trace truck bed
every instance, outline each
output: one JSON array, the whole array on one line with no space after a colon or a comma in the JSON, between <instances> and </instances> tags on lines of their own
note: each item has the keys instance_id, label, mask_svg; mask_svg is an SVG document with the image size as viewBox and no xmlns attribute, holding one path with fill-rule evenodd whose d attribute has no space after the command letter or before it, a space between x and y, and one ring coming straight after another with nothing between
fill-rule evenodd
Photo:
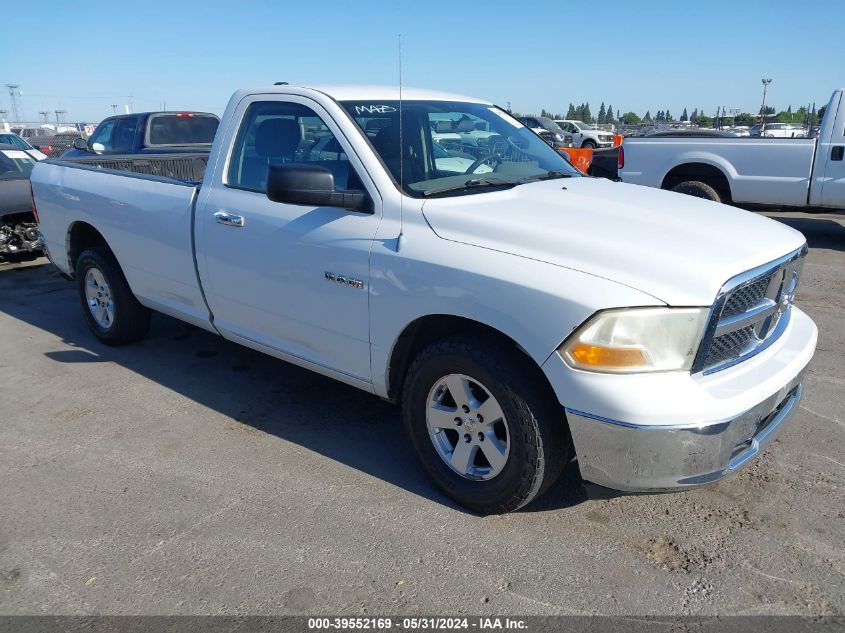
<instances>
[{"instance_id":1,"label":"truck bed","mask_svg":"<svg viewBox=\"0 0 845 633\"><path fill-rule=\"evenodd\" d=\"M101 169L124 171L167 178L193 184L198 184L202 182L208 161L209 152L194 152L192 153L170 153L148 154L114 155L74 157L57 160L95 167Z\"/></svg>"},{"instance_id":2,"label":"truck bed","mask_svg":"<svg viewBox=\"0 0 845 633\"><path fill-rule=\"evenodd\" d=\"M161 175L151 175L138 171L144 169L165 170L166 163L133 157L122 158L117 164L121 169L104 166L115 159L110 157L106 160L90 159L68 161L44 160L33 173L31 181L39 212L41 231L54 263L65 273L72 273L67 257L66 239L75 231L93 228L101 234L111 249L139 300L149 307L181 318L200 327L210 328L210 318L197 277L193 232L194 206L199 188L198 184ZM85 164L91 160L98 161L97 165ZM182 155L176 160L189 161Z\"/></svg>"},{"instance_id":3,"label":"truck bed","mask_svg":"<svg viewBox=\"0 0 845 633\"><path fill-rule=\"evenodd\" d=\"M667 174L675 167L684 164L703 163L720 169L729 180L733 202L740 203L778 205L799 207L807 204L816 143L814 139L736 138L716 138L632 137L623 142L625 165L619 174L624 182L660 188Z\"/></svg>"}]
</instances>

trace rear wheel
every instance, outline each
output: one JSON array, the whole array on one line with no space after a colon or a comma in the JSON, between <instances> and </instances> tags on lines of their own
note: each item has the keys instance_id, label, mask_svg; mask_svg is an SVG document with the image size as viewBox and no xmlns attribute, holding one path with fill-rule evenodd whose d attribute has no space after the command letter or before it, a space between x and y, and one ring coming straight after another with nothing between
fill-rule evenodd
<instances>
[{"instance_id":1,"label":"rear wheel","mask_svg":"<svg viewBox=\"0 0 845 633\"><path fill-rule=\"evenodd\" d=\"M408 435L425 472L433 482L458 503L484 514L509 512L524 506L548 488L558 478L571 451L571 445L559 405L540 388L535 372L517 352L504 349L500 341L484 337L459 336L434 343L419 354L409 369L403 392L403 421Z\"/></svg>"},{"instance_id":2,"label":"rear wheel","mask_svg":"<svg viewBox=\"0 0 845 633\"><path fill-rule=\"evenodd\" d=\"M150 311L139 303L132 292L117 262L109 251L100 247L96 247L82 252L76 264L75 274L82 308L90 329L99 340L108 345L120 345L136 341L144 337L149 327Z\"/></svg>"},{"instance_id":3,"label":"rear wheel","mask_svg":"<svg viewBox=\"0 0 845 633\"><path fill-rule=\"evenodd\" d=\"M684 181L672 187L671 191L705 199L711 200L715 202L723 202L719 192L711 186L701 181Z\"/></svg>"}]
</instances>

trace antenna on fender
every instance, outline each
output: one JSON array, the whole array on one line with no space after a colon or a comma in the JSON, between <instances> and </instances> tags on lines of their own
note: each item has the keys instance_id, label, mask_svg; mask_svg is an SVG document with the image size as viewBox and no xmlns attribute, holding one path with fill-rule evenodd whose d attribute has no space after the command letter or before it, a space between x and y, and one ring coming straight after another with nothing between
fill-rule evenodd
<instances>
[{"instance_id":1,"label":"antenna on fender","mask_svg":"<svg viewBox=\"0 0 845 633\"><path fill-rule=\"evenodd\" d=\"M405 152L404 139L403 110L402 87L402 36L400 32L398 35L398 67L399 89L399 111L398 115L399 123L399 137L400 151L399 155L400 177L400 197L399 201L400 221L399 233L397 237L396 252L399 251L404 233L403 210L404 186L404 150Z\"/></svg>"}]
</instances>

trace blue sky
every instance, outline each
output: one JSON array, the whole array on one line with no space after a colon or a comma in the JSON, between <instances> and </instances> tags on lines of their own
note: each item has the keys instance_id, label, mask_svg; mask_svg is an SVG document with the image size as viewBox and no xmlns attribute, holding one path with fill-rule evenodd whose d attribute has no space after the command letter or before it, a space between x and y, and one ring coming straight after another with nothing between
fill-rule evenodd
<instances>
[{"instance_id":1,"label":"blue sky","mask_svg":"<svg viewBox=\"0 0 845 633\"><path fill-rule=\"evenodd\" d=\"M457 2L391 0L347 2L330 0L241 2L179 0L126 3L96 0L76 3L41 0L37 3L5 3L0 50L0 84L17 83L22 87L21 108L27 119L37 119L39 110L67 109L66 120L96 121L111 113L110 103L124 104L132 94L135 110L190 109L221 113L232 90L284 80L293 83L397 83L397 34L403 34L404 85L443 89L486 98L518 111L565 110L569 102L589 101L594 115L603 101L624 112L667 109L679 117L684 107L703 109L712 116L717 106L754 111L759 108L762 76L774 79L766 102L781 109L814 101L821 107L835 88L845 85L845 0L816 0L812 2L748 1L665 2L601 0L595 3L547 2L516 3L493 0ZM11 110L8 92L0 87L0 109Z\"/></svg>"}]
</instances>

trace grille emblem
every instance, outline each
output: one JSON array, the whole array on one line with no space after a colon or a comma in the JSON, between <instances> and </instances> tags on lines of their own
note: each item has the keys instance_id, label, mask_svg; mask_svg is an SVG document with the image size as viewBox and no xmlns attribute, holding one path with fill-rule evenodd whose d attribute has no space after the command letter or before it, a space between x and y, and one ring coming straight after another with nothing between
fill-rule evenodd
<instances>
[{"instance_id":1,"label":"grille emblem","mask_svg":"<svg viewBox=\"0 0 845 633\"><path fill-rule=\"evenodd\" d=\"M728 281L720 293L721 303L711 320L712 334L702 342L693 370L703 369L705 374L721 370L734 364L762 349L778 336L778 326L789 319L790 310L794 300L806 252L806 246L768 267L759 267Z\"/></svg>"},{"instance_id":2,"label":"grille emblem","mask_svg":"<svg viewBox=\"0 0 845 633\"><path fill-rule=\"evenodd\" d=\"M799 273L794 264L789 264L774 275L769 287L770 291L767 295L776 304L776 310L774 314L754 325L754 335L760 341L765 340L778 323L780 319L789 309L794 299Z\"/></svg>"}]
</instances>

